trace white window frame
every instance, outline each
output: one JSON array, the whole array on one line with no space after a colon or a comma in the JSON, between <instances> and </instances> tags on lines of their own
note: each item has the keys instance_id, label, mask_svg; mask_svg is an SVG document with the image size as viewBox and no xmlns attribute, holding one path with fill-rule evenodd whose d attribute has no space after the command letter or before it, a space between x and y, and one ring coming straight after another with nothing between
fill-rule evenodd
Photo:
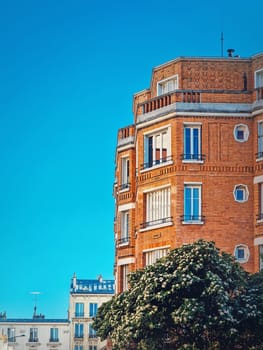
<instances>
[{"instance_id":1,"label":"white window frame","mask_svg":"<svg viewBox=\"0 0 263 350\"><path fill-rule=\"evenodd\" d=\"M129 266L128 264L124 264L120 266L122 275L121 277L122 279L122 292L126 291L127 289L128 291L128 280L129 270L128 266Z\"/></svg>"},{"instance_id":2,"label":"white window frame","mask_svg":"<svg viewBox=\"0 0 263 350\"><path fill-rule=\"evenodd\" d=\"M168 255L170 250L170 246L165 246L167 247L160 247L153 249L144 250L143 252L144 256L145 266L148 266L153 264L158 260Z\"/></svg>"},{"instance_id":3,"label":"white window frame","mask_svg":"<svg viewBox=\"0 0 263 350\"><path fill-rule=\"evenodd\" d=\"M125 156L121 158L121 191L124 191L129 190L129 177L130 165L130 161L128 156Z\"/></svg>"},{"instance_id":4,"label":"white window frame","mask_svg":"<svg viewBox=\"0 0 263 350\"><path fill-rule=\"evenodd\" d=\"M74 337L77 338L82 338L80 339L84 338L84 323L75 323L74 332Z\"/></svg>"},{"instance_id":5,"label":"white window frame","mask_svg":"<svg viewBox=\"0 0 263 350\"><path fill-rule=\"evenodd\" d=\"M237 261L242 264L242 263L246 263L249 259L250 254L249 251L248 246L244 244L239 244L235 246L234 251L234 256ZM243 250L244 254L244 257L242 258L238 258L238 252L239 250Z\"/></svg>"},{"instance_id":6,"label":"white window frame","mask_svg":"<svg viewBox=\"0 0 263 350\"><path fill-rule=\"evenodd\" d=\"M263 157L263 120L259 120L261 121L258 121L257 136L257 161L262 159Z\"/></svg>"},{"instance_id":7,"label":"white window frame","mask_svg":"<svg viewBox=\"0 0 263 350\"><path fill-rule=\"evenodd\" d=\"M157 96L163 95L176 90L179 88L179 78L178 74L171 76L162 80L157 82Z\"/></svg>"},{"instance_id":8,"label":"white window frame","mask_svg":"<svg viewBox=\"0 0 263 350\"><path fill-rule=\"evenodd\" d=\"M249 129L247 125L245 124L238 124L236 125L235 126L233 132L234 139L238 142L246 142L248 140L249 136ZM238 136L238 132L239 130L243 131L243 138L239 138Z\"/></svg>"},{"instance_id":9,"label":"white window frame","mask_svg":"<svg viewBox=\"0 0 263 350\"><path fill-rule=\"evenodd\" d=\"M202 124L198 123L199 124L195 123L187 124L189 123L184 123L183 136L184 143L183 144L184 149L183 150L183 163L202 163L204 162L202 158ZM196 129L198 134L197 153L195 149L196 148L195 139L195 133ZM186 134L186 129L190 129L190 136L189 145Z\"/></svg>"},{"instance_id":10,"label":"white window frame","mask_svg":"<svg viewBox=\"0 0 263 350\"><path fill-rule=\"evenodd\" d=\"M120 245L126 244L125 245L129 243L129 210L126 210L121 212L120 211L121 229L121 240Z\"/></svg>"},{"instance_id":11,"label":"white window frame","mask_svg":"<svg viewBox=\"0 0 263 350\"><path fill-rule=\"evenodd\" d=\"M164 186L166 187L161 187L153 189L149 191L145 191L144 194L146 196L145 201L146 206L145 211L146 214L145 219L144 226L140 231L159 227L168 226L172 224L171 219L171 190L170 186Z\"/></svg>"},{"instance_id":12,"label":"white window frame","mask_svg":"<svg viewBox=\"0 0 263 350\"><path fill-rule=\"evenodd\" d=\"M254 73L254 84L255 88L259 88L263 87L263 67L262 69L256 70Z\"/></svg>"},{"instance_id":13,"label":"white window frame","mask_svg":"<svg viewBox=\"0 0 263 350\"><path fill-rule=\"evenodd\" d=\"M204 222L202 219L202 183L186 183L188 182L184 183L184 202L183 200L184 206L184 211L182 224L204 224ZM188 203L190 207L190 214L186 213L187 203L186 201L187 200L186 195L186 189L190 189L191 190L190 203ZM195 201L194 192L195 189L198 189L198 216L194 212L196 208L194 201ZM188 214L191 217L187 218ZM197 216L198 217L196 219L195 216Z\"/></svg>"},{"instance_id":14,"label":"white window frame","mask_svg":"<svg viewBox=\"0 0 263 350\"><path fill-rule=\"evenodd\" d=\"M247 185L243 184L238 184L236 185L235 186L233 192L234 199L236 202L243 203L247 201L249 197L249 193ZM238 199L237 192L238 191L242 191L243 195L243 199Z\"/></svg>"},{"instance_id":15,"label":"white window frame","mask_svg":"<svg viewBox=\"0 0 263 350\"><path fill-rule=\"evenodd\" d=\"M171 125L165 126L161 128L153 130L150 132L144 133L144 163L141 172L151 169L172 164L171 157ZM152 139L152 146L151 144L152 149L150 151L150 139ZM156 145L159 141L160 150ZM162 156L166 149L166 154L165 157ZM158 148L159 150L159 160L157 154ZM166 142L167 144L165 149L164 143ZM164 140L164 135L166 135L166 140ZM158 136L161 139L158 141Z\"/></svg>"},{"instance_id":16,"label":"white window frame","mask_svg":"<svg viewBox=\"0 0 263 350\"><path fill-rule=\"evenodd\" d=\"M84 307L85 307L83 302L76 302L75 305L75 317L84 317ZM81 310L83 310L82 314L81 311Z\"/></svg>"}]
</instances>

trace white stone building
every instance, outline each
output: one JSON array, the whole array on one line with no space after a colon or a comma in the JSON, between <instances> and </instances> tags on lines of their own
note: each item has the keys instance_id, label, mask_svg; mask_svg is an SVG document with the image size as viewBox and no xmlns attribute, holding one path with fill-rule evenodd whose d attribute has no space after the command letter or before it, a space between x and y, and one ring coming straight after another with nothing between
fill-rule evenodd
<instances>
[{"instance_id":1,"label":"white stone building","mask_svg":"<svg viewBox=\"0 0 263 350\"><path fill-rule=\"evenodd\" d=\"M0 333L5 341L3 341L3 349L14 350L65 350L69 350L69 341L70 337L69 332L70 331L69 322L67 319L46 319L42 314L38 315L34 312L32 319L19 319L7 318L5 314L0 314ZM7 343L8 347L4 347Z\"/></svg>"},{"instance_id":2,"label":"white stone building","mask_svg":"<svg viewBox=\"0 0 263 350\"><path fill-rule=\"evenodd\" d=\"M92 319L96 314L99 307L105 302L111 299L114 294L114 280L103 280L101 276L96 279L91 280L83 279L77 279L75 273L71 282L69 306L70 334L70 350L97 350L106 349L106 341L101 342L100 338L97 336L95 331L92 327Z\"/></svg>"}]
</instances>

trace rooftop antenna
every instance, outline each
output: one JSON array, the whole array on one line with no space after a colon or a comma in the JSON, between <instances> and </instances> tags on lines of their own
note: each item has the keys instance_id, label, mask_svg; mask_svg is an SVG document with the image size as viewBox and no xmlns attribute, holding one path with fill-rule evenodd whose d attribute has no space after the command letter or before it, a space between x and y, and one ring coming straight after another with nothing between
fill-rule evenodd
<instances>
[{"instance_id":1,"label":"rooftop antenna","mask_svg":"<svg viewBox=\"0 0 263 350\"><path fill-rule=\"evenodd\" d=\"M41 293L37 291L30 292L31 295L34 295L34 310L33 319L36 315L37 305L37 299L38 295L42 294Z\"/></svg>"},{"instance_id":2,"label":"rooftop antenna","mask_svg":"<svg viewBox=\"0 0 263 350\"><path fill-rule=\"evenodd\" d=\"M224 44L224 36L222 31L221 33L221 57L223 57L224 47L223 48Z\"/></svg>"}]
</instances>

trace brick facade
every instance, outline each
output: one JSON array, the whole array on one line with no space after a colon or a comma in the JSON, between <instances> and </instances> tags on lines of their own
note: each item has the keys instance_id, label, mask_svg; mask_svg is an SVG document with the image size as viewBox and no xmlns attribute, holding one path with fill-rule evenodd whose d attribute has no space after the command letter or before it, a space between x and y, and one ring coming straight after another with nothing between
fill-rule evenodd
<instances>
[{"instance_id":1,"label":"brick facade","mask_svg":"<svg viewBox=\"0 0 263 350\"><path fill-rule=\"evenodd\" d=\"M179 58L153 69L150 88L135 94L133 102L134 124L119 130L116 152L116 168L114 194L116 202L114 227L116 243L115 271L118 293L125 289L124 274L145 266L146 261L154 261L166 251L201 238L214 241L219 248L236 256L248 272L255 272L261 268L260 251L263 245L263 135L260 128L263 121L263 53L246 59L237 57L219 58Z\"/></svg>"}]
</instances>

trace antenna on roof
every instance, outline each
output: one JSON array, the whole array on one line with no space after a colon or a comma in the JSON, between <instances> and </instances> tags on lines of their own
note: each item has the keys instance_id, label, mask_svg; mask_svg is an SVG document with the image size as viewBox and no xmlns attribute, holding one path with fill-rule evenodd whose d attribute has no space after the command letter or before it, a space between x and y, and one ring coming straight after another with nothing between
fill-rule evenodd
<instances>
[{"instance_id":1,"label":"antenna on roof","mask_svg":"<svg viewBox=\"0 0 263 350\"><path fill-rule=\"evenodd\" d=\"M221 57L223 57L224 47L223 48L224 44L224 39L223 32L221 32Z\"/></svg>"},{"instance_id":2,"label":"antenna on roof","mask_svg":"<svg viewBox=\"0 0 263 350\"><path fill-rule=\"evenodd\" d=\"M42 294L41 293L36 291L30 292L31 295L34 295L34 314L36 314L37 304L37 299L38 295Z\"/></svg>"}]
</instances>

